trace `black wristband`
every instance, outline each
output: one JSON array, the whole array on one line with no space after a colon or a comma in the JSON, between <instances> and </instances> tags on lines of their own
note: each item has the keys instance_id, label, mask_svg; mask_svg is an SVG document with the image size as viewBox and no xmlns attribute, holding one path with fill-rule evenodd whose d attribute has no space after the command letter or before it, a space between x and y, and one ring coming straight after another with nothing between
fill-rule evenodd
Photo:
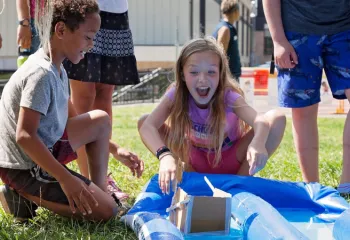
<instances>
[{"instance_id":1,"label":"black wristband","mask_svg":"<svg viewBox=\"0 0 350 240\"><path fill-rule=\"evenodd\" d=\"M170 149L165 146L161 147L156 151L156 156L159 160L160 155L166 152L170 152Z\"/></svg>"}]
</instances>

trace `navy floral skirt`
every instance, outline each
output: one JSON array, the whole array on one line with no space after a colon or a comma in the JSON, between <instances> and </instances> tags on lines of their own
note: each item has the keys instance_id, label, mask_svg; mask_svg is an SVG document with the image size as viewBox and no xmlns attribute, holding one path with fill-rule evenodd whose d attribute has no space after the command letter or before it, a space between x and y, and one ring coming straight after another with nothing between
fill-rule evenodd
<instances>
[{"instance_id":1,"label":"navy floral skirt","mask_svg":"<svg viewBox=\"0 0 350 240\"><path fill-rule=\"evenodd\" d=\"M64 66L70 79L78 80L86 82L104 83L114 85L131 85L139 83L139 77L137 69L136 59L134 53L134 49L131 30L129 29L128 12L118 14L100 11L101 21L101 27L94 40L94 47L90 52L86 53L84 58L78 64L74 64L67 60L64 62Z\"/></svg>"}]
</instances>

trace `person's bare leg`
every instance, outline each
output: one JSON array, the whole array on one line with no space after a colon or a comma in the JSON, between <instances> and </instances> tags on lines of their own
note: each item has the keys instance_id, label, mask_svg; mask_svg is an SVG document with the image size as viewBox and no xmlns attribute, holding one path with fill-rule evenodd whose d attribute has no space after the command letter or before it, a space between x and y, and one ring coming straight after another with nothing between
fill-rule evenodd
<instances>
[{"instance_id":1,"label":"person's bare leg","mask_svg":"<svg viewBox=\"0 0 350 240\"><path fill-rule=\"evenodd\" d=\"M350 137L350 119L349 114L350 116L350 110L347 114L347 116L345 122L343 134L343 163L342 174L340 180L340 184L346 183L350 183ZM346 95L349 102L350 102L350 89L347 89L345 92Z\"/></svg>"},{"instance_id":2,"label":"person's bare leg","mask_svg":"<svg viewBox=\"0 0 350 240\"><path fill-rule=\"evenodd\" d=\"M39 206L43 207L52 211L53 212L62 216L79 219L84 219L96 221L106 221L114 217L117 213L117 207L114 199L105 192L98 187L93 183L91 183L88 188L92 190L95 198L99 205L97 206L91 202L90 205L92 212L92 214L82 215L79 210L74 214L72 212L69 205L61 204L48 201L42 199L42 198L26 194L27 193L20 192L18 193L27 199L34 202Z\"/></svg>"},{"instance_id":3,"label":"person's bare leg","mask_svg":"<svg viewBox=\"0 0 350 240\"><path fill-rule=\"evenodd\" d=\"M95 87L95 83L91 83L70 79L71 99L73 105L75 109L78 114L82 114L92 110L96 94ZM80 172L84 177L90 178L89 173L87 156L85 146L81 146L77 151L78 157L77 161Z\"/></svg>"},{"instance_id":4,"label":"person's bare leg","mask_svg":"<svg viewBox=\"0 0 350 240\"><path fill-rule=\"evenodd\" d=\"M293 135L296 151L298 156L299 164L301 168L303 179L306 182L319 182L319 173L318 169L319 163L318 157L319 151L319 147L318 128L317 124L318 104L314 104L314 105L302 108L292 108L293 131Z\"/></svg>"},{"instance_id":5,"label":"person's bare leg","mask_svg":"<svg viewBox=\"0 0 350 240\"><path fill-rule=\"evenodd\" d=\"M93 105L93 109L99 109L105 111L110 117L112 122L113 115L112 112L112 97L114 90L115 86L113 85L98 83L95 84L96 90L96 96Z\"/></svg>"},{"instance_id":6,"label":"person's bare leg","mask_svg":"<svg viewBox=\"0 0 350 240\"><path fill-rule=\"evenodd\" d=\"M282 140L284 134L286 123L286 118L284 114L277 110L272 110L265 113L265 117L267 118L270 125L270 131L266 143L266 148L269 158L273 154L280 144ZM254 132L252 128L248 133L245 134L239 142L237 148L237 153L236 151L237 160L242 164L237 174L238 175L249 175L249 165L247 159L247 150L249 145L254 137Z\"/></svg>"},{"instance_id":7,"label":"person's bare leg","mask_svg":"<svg viewBox=\"0 0 350 240\"><path fill-rule=\"evenodd\" d=\"M111 124L109 116L106 112L99 110L94 110L89 112L69 119L67 125L68 138L73 149L76 149L83 145L86 145L86 150L88 157L89 171L92 181L103 190L106 191L106 180L109 156L109 139L111 131Z\"/></svg>"}]
</instances>

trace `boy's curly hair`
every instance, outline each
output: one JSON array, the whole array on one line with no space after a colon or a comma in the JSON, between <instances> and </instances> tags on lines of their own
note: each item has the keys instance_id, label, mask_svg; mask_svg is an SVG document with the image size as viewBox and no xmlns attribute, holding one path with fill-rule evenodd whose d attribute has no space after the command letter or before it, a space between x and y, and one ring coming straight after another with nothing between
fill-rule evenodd
<instances>
[{"instance_id":1,"label":"boy's curly hair","mask_svg":"<svg viewBox=\"0 0 350 240\"><path fill-rule=\"evenodd\" d=\"M221 4L221 12L224 14L229 14L239 9L238 1L236 0L223 0Z\"/></svg>"},{"instance_id":2,"label":"boy's curly hair","mask_svg":"<svg viewBox=\"0 0 350 240\"><path fill-rule=\"evenodd\" d=\"M56 24L61 21L64 22L67 27L72 31L73 31L79 28L79 24L84 23L86 16L92 13L99 13L99 8L97 2L94 0L51 0L53 5L53 17L51 27L51 32L53 32Z\"/></svg>"}]
</instances>

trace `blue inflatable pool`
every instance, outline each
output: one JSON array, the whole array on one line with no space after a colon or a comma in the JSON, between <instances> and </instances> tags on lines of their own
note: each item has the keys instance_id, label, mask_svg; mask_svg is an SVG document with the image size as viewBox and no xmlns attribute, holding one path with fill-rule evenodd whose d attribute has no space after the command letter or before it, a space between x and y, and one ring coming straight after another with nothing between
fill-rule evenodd
<instances>
[{"instance_id":1,"label":"blue inflatable pool","mask_svg":"<svg viewBox=\"0 0 350 240\"><path fill-rule=\"evenodd\" d=\"M231 223L230 236L201 236L200 239L230 239L265 240L286 239L290 240L299 239L345 240L350 238L350 211L348 202L340 196L335 189L315 183L310 184L269 180L256 177L245 177L229 175L216 175L193 173L184 173L182 183L178 185L191 195L200 196L212 196L212 192L204 180L205 175L215 187L232 194L232 214L235 218ZM165 240L194 239L199 237L184 237L178 229L167 219L168 215L166 209L170 206L173 194L163 195L158 186L158 175L155 175L139 195L132 209L121 219L132 228L139 239Z\"/></svg>"}]
</instances>

